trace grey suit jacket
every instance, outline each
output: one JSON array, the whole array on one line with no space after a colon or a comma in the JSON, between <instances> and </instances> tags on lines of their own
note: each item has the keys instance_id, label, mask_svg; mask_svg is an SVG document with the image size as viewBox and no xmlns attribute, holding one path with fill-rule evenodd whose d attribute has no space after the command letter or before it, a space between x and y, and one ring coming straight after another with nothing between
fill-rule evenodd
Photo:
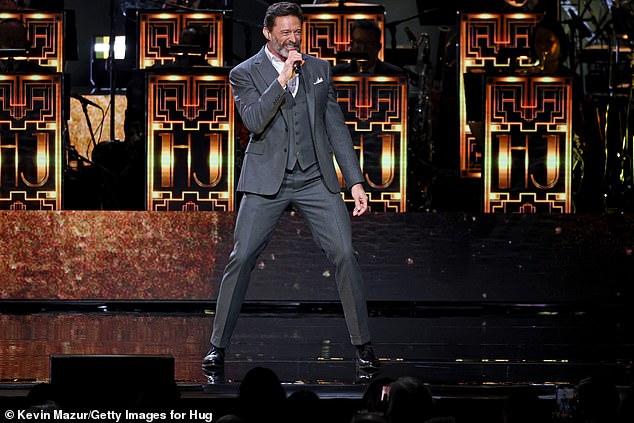
<instances>
[{"instance_id":1,"label":"grey suit jacket","mask_svg":"<svg viewBox=\"0 0 634 423\"><path fill-rule=\"evenodd\" d=\"M288 121L282 106L286 98L285 91L277 80L278 74L265 53L264 46L258 53L235 67L230 71L230 81L236 106L245 126L250 132L250 139L247 146L237 187L238 191L265 195L273 195L279 190L284 176L288 149ZM304 84L307 97L309 117L317 158L325 184L331 192L340 192L340 186L332 158L334 153L348 188L364 181L348 128L345 124L341 109L337 103L333 86L331 68L329 62L307 55L303 55L304 61L300 84Z\"/></svg>"}]
</instances>

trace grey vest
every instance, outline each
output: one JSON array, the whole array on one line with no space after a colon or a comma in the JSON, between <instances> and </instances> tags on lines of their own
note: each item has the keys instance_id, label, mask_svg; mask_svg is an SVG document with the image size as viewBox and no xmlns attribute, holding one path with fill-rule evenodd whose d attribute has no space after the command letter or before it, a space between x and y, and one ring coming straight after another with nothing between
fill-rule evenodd
<instances>
[{"instance_id":1,"label":"grey vest","mask_svg":"<svg viewBox=\"0 0 634 423\"><path fill-rule=\"evenodd\" d=\"M295 98L291 94L287 92L284 106L292 112L287 114L290 118L288 125L289 145L286 169L292 170L297 162L303 171L316 162L316 157L310 124L305 89L305 81L301 79Z\"/></svg>"}]
</instances>

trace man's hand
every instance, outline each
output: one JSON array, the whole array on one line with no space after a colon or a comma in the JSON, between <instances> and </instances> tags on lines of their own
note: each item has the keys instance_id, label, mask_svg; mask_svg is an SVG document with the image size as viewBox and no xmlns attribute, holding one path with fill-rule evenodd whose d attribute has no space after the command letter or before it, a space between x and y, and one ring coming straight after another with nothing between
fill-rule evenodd
<instances>
[{"instance_id":1,"label":"man's hand","mask_svg":"<svg viewBox=\"0 0 634 423\"><path fill-rule=\"evenodd\" d=\"M351 194L355 202L355 207L353 211L353 216L359 216L365 213L368 207L368 198L363 187L361 183L353 185L351 189Z\"/></svg>"},{"instance_id":2,"label":"man's hand","mask_svg":"<svg viewBox=\"0 0 634 423\"><path fill-rule=\"evenodd\" d=\"M278 78L278 82L285 88L288 82L295 74L294 73L293 67L296 62L303 64L304 61L301 53L294 49L288 48L288 57L285 62L282 70Z\"/></svg>"}]
</instances>

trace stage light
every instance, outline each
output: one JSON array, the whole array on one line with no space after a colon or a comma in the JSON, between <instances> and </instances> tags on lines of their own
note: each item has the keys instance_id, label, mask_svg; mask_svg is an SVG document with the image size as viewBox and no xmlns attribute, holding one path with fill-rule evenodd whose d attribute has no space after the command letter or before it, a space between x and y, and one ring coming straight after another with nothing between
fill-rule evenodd
<instances>
[{"instance_id":1,"label":"stage light","mask_svg":"<svg viewBox=\"0 0 634 423\"><path fill-rule=\"evenodd\" d=\"M96 59L108 59L110 50L110 36L95 36L93 40L93 53L92 57ZM114 51L116 60L121 60L125 59L126 47L125 36L115 36Z\"/></svg>"},{"instance_id":2,"label":"stage light","mask_svg":"<svg viewBox=\"0 0 634 423\"><path fill-rule=\"evenodd\" d=\"M106 35L93 36L91 47L91 59L90 76L92 85L94 90L106 90L110 89L110 75L108 69L107 63L109 59L110 51L110 37ZM115 36L114 49L114 56L116 63L123 63L126 55L126 36ZM116 78L117 87L122 88L124 84L125 78Z\"/></svg>"}]
</instances>

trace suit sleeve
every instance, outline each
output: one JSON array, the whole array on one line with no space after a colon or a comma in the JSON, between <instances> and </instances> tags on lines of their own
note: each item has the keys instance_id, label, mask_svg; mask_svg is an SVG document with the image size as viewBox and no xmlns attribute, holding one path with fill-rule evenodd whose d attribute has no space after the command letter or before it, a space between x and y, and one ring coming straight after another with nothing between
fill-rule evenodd
<instances>
[{"instance_id":1,"label":"suit sleeve","mask_svg":"<svg viewBox=\"0 0 634 423\"><path fill-rule=\"evenodd\" d=\"M234 68L230 73L230 81L232 88L235 104L245 125L249 131L257 136L263 132L269 124L279 109L284 100L285 89L275 79L262 93L257 89L253 79L253 75L250 65L241 65Z\"/></svg>"},{"instance_id":2,"label":"suit sleeve","mask_svg":"<svg viewBox=\"0 0 634 423\"><path fill-rule=\"evenodd\" d=\"M336 99L332 77L332 70L328 71L328 96L326 104L325 124L329 142L333 149L334 154L340 169L346 182L348 189L358 183L364 182L359 163L350 134L350 130L345 123L344 117L340 107Z\"/></svg>"}]
</instances>

